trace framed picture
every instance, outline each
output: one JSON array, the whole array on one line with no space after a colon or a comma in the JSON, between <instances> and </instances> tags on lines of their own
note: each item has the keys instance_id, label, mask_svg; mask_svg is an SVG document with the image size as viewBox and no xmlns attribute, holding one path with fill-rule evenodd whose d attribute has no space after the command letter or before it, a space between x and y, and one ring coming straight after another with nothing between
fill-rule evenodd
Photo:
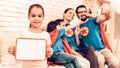
<instances>
[{"instance_id":1,"label":"framed picture","mask_svg":"<svg viewBox=\"0 0 120 68\"><path fill-rule=\"evenodd\" d=\"M16 41L16 59L19 60L44 60L46 57L46 40L42 39L30 38L17 38Z\"/></svg>"}]
</instances>

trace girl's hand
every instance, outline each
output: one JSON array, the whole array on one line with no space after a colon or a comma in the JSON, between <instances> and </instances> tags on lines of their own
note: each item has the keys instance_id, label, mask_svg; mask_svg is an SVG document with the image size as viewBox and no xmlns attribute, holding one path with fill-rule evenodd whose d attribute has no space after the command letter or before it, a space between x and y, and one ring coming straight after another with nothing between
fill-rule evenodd
<instances>
[{"instance_id":1,"label":"girl's hand","mask_svg":"<svg viewBox=\"0 0 120 68\"><path fill-rule=\"evenodd\" d=\"M8 49L8 53L11 54L15 56L16 52L16 47L14 46L10 46Z\"/></svg>"},{"instance_id":2,"label":"girl's hand","mask_svg":"<svg viewBox=\"0 0 120 68\"><path fill-rule=\"evenodd\" d=\"M47 48L46 51L46 57L49 58L51 57L53 53L53 49L51 48Z\"/></svg>"}]
</instances>

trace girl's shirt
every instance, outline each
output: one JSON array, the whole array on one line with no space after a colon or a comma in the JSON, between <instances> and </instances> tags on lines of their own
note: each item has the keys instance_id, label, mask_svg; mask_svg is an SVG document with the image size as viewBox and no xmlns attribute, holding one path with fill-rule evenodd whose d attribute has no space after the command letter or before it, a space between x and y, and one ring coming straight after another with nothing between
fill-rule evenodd
<instances>
[{"instance_id":1,"label":"girl's shirt","mask_svg":"<svg viewBox=\"0 0 120 68\"><path fill-rule=\"evenodd\" d=\"M34 33L27 30L28 31L22 31L24 32L20 33L20 37L23 38L32 38L45 39L47 41L47 45L46 46L51 44L51 40L49 35L50 34L44 31L41 33ZM45 60L41 60L33 61L23 61L24 66L28 66L31 67L32 66L42 68L47 68L47 57Z\"/></svg>"},{"instance_id":2,"label":"girl's shirt","mask_svg":"<svg viewBox=\"0 0 120 68\"><path fill-rule=\"evenodd\" d=\"M48 32L44 31L41 33L35 33L28 31L22 31L24 32L20 33L20 37L27 38L32 38L45 39L47 41L47 45L50 45L51 43L51 41L50 36Z\"/></svg>"}]
</instances>

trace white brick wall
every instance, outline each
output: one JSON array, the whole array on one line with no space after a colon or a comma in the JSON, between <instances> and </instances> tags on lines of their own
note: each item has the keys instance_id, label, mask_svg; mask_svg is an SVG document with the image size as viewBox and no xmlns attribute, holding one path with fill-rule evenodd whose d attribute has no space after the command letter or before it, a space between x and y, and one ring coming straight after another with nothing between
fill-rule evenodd
<instances>
[{"instance_id":1,"label":"white brick wall","mask_svg":"<svg viewBox=\"0 0 120 68\"><path fill-rule=\"evenodd\" d=\"M29 6L34 3L40 4L44 7L45 13L45 18L43 26L45 26L45 28L48 22L57 18L62 18L62 15L65 9L68 8L74 8L75 10L76 6L77 6L82 3L83 0L0 0L0 53L1 55L1 50L4 50L4 53L7 53L7 50L6 50L10 45L15 43L15 39L14 39L17 35L19 31L23 30L28 28L29 24L29 22L27 18L28 10ZM1 44L3 44L2 48L1 49ZM119 53L119 51L116 52ZM119 55L118 53L117 55ZM120 60L120 57L119 58Z\"/></svg>"},{"instance_id":2,"label":"white brick wall","mask_svg":"<svg viewBox=\"0 0 120 68\"><path fill-rule=\"evenodd\" d=\"M11 45L15 44L15 40L16 36L17 35L19 31L27 29L29 25L29 20L27 19L28 17L27 18L28 13L28 9L30 5L35 3L40 4L44 7L45 13L45 19L43 25L45 27L46 27L48 22L57 18L62 18L63 13L66 8L74 8L75 10L76 6L77 6L83 2L80 0L0 0L0 53L1 55L1 51L6 54L7 52L8 47Z\"/></svg>"},{"instance_id":3,"label":"white brick wall","mask_svg":"<svg viewBox=\"0 0 120 68\"><path fill-rule=\"evenodd\" d=\"M29 6L34 3L40 4L44 7L45 13L45 18L43 26L47 26L45 25L51 20L53 20L57 18L62 18L62 14L66 8L76 8L76 6L77 6L83 1L79 0L0 0L0 30L9 30L7 31L14 30L12 31L17 30L22 30L28 27L29 26L29 22L27 18L28 10Z\"/></svg>"}]
</instances>

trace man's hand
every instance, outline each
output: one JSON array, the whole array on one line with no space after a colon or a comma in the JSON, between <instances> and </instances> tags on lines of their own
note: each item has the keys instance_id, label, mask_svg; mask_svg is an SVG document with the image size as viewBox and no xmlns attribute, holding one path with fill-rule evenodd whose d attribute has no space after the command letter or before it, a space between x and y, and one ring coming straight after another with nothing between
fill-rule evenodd
<instances>
[{"instance_id":1,"label":"man's hand","mask_svg":"<svg viewBox=\"0 0 120 68\"><path fill-rule=\"evenodd\" d=\"M79 26L80 25L76 26L75 33L74 31L75 36L78 36L80 34L80 30Z\"/></svg>"},{"instance_id":2,"label":"man's hand","mask_svg":"<svg viewBox=\"0 0 120 68\"><path fill-rule=\"evenodd\" d=\"M111 12L111 7L109 3L103 3L102 6L103 7L102 10L102 14L104 15L109 14L110 10Z\"/></svg>"}]
</instances>

